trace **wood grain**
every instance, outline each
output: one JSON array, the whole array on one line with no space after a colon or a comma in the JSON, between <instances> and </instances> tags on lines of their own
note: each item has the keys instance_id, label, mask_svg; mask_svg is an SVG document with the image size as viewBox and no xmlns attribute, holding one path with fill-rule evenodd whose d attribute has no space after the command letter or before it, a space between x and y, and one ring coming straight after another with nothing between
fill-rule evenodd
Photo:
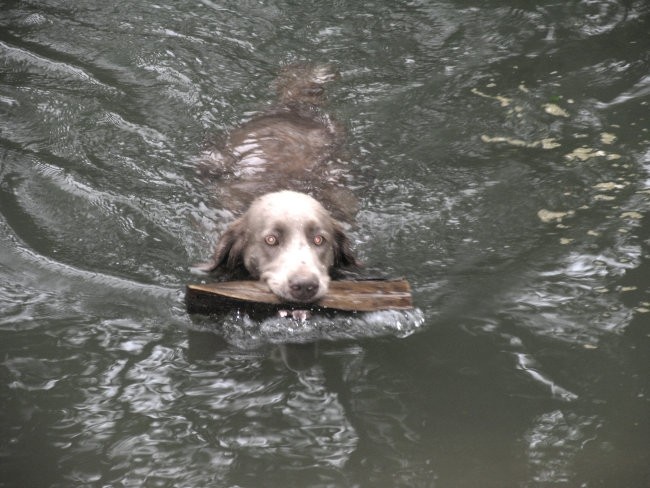
<instances>
[{"instance_id":1,"label":"wood grain","mask_svg":"<svg viewBox=\"0 0 650 488\"><path fill-rule=\"evenodd\" d=\"M407 310L413 308L410 284L402 278L392 280L356 280L332 281L326 296L314 303L301 304L282 301L268 289L266 285L258 281L230 281L205 284L188 284L186 291L186 305L189 313L213 313L238 308L243 310L260 308L272 310L287 309L328 309L352 312L365 312L383 310Z\"/></svg>"}]
</instances>

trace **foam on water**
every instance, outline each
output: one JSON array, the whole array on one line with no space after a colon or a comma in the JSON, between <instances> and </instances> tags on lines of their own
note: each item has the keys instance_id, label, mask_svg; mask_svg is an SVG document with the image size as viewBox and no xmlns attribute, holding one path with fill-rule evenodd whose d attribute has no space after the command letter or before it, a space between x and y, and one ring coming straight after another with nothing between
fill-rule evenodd
<instances>
[{"instance_id":1,"label":"foam on water","mask_svg":"<svg viewBox=\"0 0 650 488\"><path fill-rule=\"evenodd\" d=\"M425 320L423 312L418 308L406 311L389 310L373 312L350 314L316 314L306 320L299 320L274 316L258 320L237 312L223 317L204 318L194 323L203 331L209 330L222 335L227 342L239 348L250 349L270 344L307 343L325 340L332 341L388 336L404 338L414 333L423 327Z\"/></svg>"}]
</instances>

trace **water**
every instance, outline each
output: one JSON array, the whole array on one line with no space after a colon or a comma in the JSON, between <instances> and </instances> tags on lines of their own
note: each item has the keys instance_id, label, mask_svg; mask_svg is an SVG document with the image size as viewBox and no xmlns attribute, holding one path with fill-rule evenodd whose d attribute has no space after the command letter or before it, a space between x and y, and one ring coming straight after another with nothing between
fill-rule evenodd
<instances>
[{"instance_id":1,"label":"water","mask_svg":"<svg viewBox=\"0 0 650 488\"><path fill-rule=\"evenodd\" d=\"M650 328L650 276L649 9L644 1L480 2L182 2L3 2L0 24L0 486L277 487L650 487ZM379 313L349 317L318 317L304 325L230 315L219 319L185 315L183 285L196 279L188 268L208 255L215 236L232 216L211 201L193 171L205 142L243 121L272 100L271 83L281 64L304 59L337 63L343 76L329 93L329 110L348 126L351 164L365 181L353 242L369 270L410 279L418 309L410 314Z\"/></svg>"}]
</instances>

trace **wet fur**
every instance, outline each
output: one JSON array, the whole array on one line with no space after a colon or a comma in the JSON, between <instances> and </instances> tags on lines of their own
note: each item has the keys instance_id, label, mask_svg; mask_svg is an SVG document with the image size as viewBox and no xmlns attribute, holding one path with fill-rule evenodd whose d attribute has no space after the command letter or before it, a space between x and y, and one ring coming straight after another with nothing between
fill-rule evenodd
<instances>
[{"instance_id":1,"label":"wet fur","mask_svg":"<svg viewBox=\"0 0 650 488\"><path fill-rule=\"evenodd\" d=\"M243 215L230 224L217 243L212 260L200 268L208 271L219 270L236 275L264 281L274 293L284 300L306 303L319 300L327 291L331 275L341 268L359 266L338 217L346 219L356 211L356 201L344 186L345 174L335 156L341 144L341 129L320 108L324 98L324 84L337 77L330 67L302 65L285 68L276 84L279 103L271 109L234 130L223 145L210 151L204 161L202 170L219 179L216 190L220 201L232 203L234 208L247 208ZM271 246L264 240L275 233L278 242Z\"/></svg>"}]
</instances>

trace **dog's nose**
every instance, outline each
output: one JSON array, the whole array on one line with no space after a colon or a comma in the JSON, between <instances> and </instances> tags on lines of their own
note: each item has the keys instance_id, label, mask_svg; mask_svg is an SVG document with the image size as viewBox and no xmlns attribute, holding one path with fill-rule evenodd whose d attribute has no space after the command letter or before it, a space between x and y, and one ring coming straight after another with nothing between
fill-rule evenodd
<instances>
[{"instance_id":1,"label":"dog's nose","mask_svg":"<svg viewBox=\"0 0 650 488\"><path fill-rule=\"evenodd\" d=\"M301 302L307 302L314 298L319 289L319 284L317 278L307 277L298 277L290 280L289 285L291 295L294 300Z\"/></svg>"}]
</instances>

